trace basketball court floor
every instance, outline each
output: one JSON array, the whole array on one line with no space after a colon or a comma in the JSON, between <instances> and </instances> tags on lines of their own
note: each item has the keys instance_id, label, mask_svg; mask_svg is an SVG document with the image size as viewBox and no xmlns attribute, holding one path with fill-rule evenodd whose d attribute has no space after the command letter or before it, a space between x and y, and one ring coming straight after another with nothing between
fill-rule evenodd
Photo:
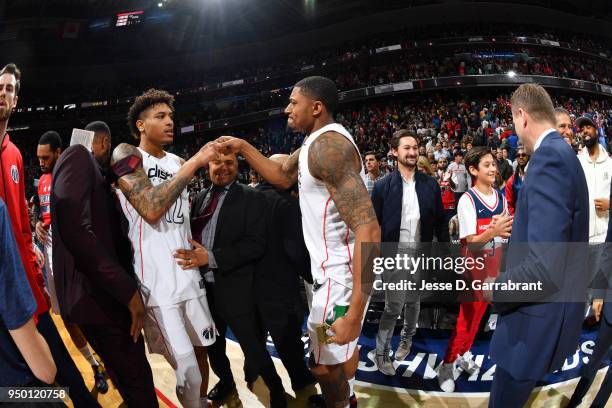
<instances>
[{"instance_id":1,"label":"basketball court floor","mask_svg":"<svg viewBox=\"0 0 612 408\"><path fill-rule=\"evenodd\" d=\"M376 370L369 342L370 338L366 333L360 341L361 348L360 362L355 389L359 402L359 407L382 407L386 408L399 407L446 407L450 408L469 407L487 408L488 393L478 391L478 386L489 386L481 381L489 381L490 372L484 372L479 375L480 383L471 378L461 378L457 380L458 391L452 394L435 391L436 378L435 373L439 358L434 354L424 352L425 347L435 351L437 341L445 342L445 339L431 339L427 333L420 340L416 341L410 356L397 366L397 373L395 377L385 377ZM222 406L230 408L252 408L268 406L268 391L261 378L257 380L252 393L248 388L243 378L243 368L244 358L239 345L230 339L227 352L230 359L237 386L238 393ZM567 360L564 373L571 378L537 388L532 395L528 406L535 408L562 407L567 403L578 381L577 374L581 360L585 358L577 352L575 361ZM174 372L164 358L158 355L149 355L160 407L180 407L174 391L175 381ZM279 359L274 357L274 361L288 394L289 407L307 407L307 397L318 391L318 387L311 387L296 394L292 391L289 378ZM56 324L75 362L81 371L89 389L94 389L93 376L90 367L71 342L61 320L54 315ZM109 391L105 394L96 394L97 399L103 407L122 407L122 398L110 383ZM581 407L588 407L598 390L607 368L601 368ZM581 345L584 350L593 349L589 339L593 337L594 333L590 333ZM217 381L217 377L210 371L209 390ZM269 342L268 346L273 356L276 353ZM486 369L487 365L483 363L483 371L491 371ZM415 389L428 389L427 393ZM612 407L612 401L606 405ZM479 346L475 344L477 351Z\"/></svg>"}]
</instances>

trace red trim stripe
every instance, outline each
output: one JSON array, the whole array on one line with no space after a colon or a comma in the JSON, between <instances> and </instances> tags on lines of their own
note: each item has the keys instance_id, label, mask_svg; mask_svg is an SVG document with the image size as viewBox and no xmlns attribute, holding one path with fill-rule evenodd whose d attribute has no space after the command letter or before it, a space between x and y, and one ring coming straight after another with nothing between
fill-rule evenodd
<instances>
[{"instance_id":1,"label":"red trim stripe","mask_svg":"<svg viewBox=\"0 0 612 408\"><path fill-rule=\"evenodd\" d=\"M326 272L324 264L329 260L329 256L328 251L326 239L326 218L328 206L331 200L331 196L330 196L327 201L325 207L323 221L323 236L326 253L326 258L321 264L321 269L322 267L324 277L326 276Z\"/></svg>"},{"instance_id":2,"label":"red trim stripe","mask_svg":"<svg viewBox=\"0 0 612 408\"><path fill-rule=\"evenodd\" d=\"M464 194L467 195L470 200L471 201L475 211L476 211L476 208L475 203L471 195L472 194L466 193Z\"/></svg>"},{"instance_id":3,"label":"red trim stripe","mask_svg":"<svg viewBox=\"0 0 612 408\"><path fill-rule=\"evenodd\" d=\"M130 218L130 221L133 222L133 218L131 214L131 212L128 207L128 202L126 198L125 199L125 206L126 212Z\"/></svg>"},{"instance_id":4,"label":"red trim stripe","mask_svg":"<svg viewBox=\"0 0 612 408\"><path fill-rule=\"evenodd\" d=\"M489 206L478 193L478 191L474 188L471 189L482 204L491 211L495 211L497 208L499 204L499 193L494 189L493 189L496 199L494 206L492 207Z\"/></svg>"},{"instance_id":5,"label":"red trim stripe","mask_svg":"<svg viewBox=\"0 0 612 408\"><path fill-rule=\"evenodd\" d=\"M330 292L331 284L332 280L328 278L328 289L326 303L323 314L323 316L321 324L324 324L326 319L326 313L329 301ZM318 344L318 351L317 362L315 363L319 364L320 359L321 349L324 345L320 344Z\"/></svg>"},{"instance_id":6,"label":"red trim stripe","mask_svg":"<svg viewBox=\"0 0 612 408\"><path fill-rule=\"evenodd\" d=\"M141 282L145 281L144 280L144 267L143 260L142 241L142 217L141 219L140 225L139 240L140 255L141 265Z\"/></svg>"},{"instance_id":7,"label":"red trim stripe","mask_svg":"<svg viewBox=\"0 0 612 408\"><path fill-rule=\"evenodd\" d=\"M157 395L160 400L170 408L178 408L171 400L162 393L159 389L155 388L156 395Z\"/></svg>"},{"instance_id":8,"label":"red trim stripe","mask_svg":"<svg viewBox=\"0 0 612 408\"><path fill-rule=\"evenodd\" d=\"M349 259L348 265L350 273L353 274L352 268L351 263L352 265L352 260L350 248L349 243L349 234L350 230L348 226L349 225L346 226L347 230L345 240L346 245Z\"/></svg>"}]
</instances>

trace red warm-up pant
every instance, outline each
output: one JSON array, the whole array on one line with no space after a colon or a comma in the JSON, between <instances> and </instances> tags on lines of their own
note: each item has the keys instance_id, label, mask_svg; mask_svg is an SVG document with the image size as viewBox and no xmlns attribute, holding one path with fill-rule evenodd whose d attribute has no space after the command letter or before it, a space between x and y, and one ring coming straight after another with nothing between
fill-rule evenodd
<instances>
[{"instance_id":1,"label":"red warm-up pant","mask_svg":"<svg viewBox=\"0 0 612 408\"><path fill-rule=\"evenodd\" d=\"M444 359L444 363L451 363L455 361L458 356L470 350L478 331L480 322L488 306L488 302L464 302L460 304L460 309L456 325L449 342Z\"/></svg>"}]
</instances>

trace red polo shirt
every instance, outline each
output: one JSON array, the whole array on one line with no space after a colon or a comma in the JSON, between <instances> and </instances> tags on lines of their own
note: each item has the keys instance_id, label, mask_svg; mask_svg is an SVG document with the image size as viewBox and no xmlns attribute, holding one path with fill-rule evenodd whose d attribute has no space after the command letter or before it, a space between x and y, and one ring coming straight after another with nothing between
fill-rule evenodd
<instances>
[{"instance_id":1,"label":"red polo shirt","mask_svg":"<svg viewBox=\"0 0 612 408\"><path fill-rule=\"evenodd\" d=\"M22 156L18 148L11 142L8 134L6 134L0 148L0 196L6 204L15 238L29 283L37 303L37 310L35 316L35 322L38 315L50 309L43 294L44 280L42 273L36 264L36 256L32 247L32 236L26 204L25 191L25 185Z\"/></svg>"}]
</instances>

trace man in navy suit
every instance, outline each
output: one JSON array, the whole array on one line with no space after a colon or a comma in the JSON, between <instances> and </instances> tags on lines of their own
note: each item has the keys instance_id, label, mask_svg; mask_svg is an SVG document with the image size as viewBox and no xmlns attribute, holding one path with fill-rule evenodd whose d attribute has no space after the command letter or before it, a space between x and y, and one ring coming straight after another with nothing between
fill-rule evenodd
<instances>
[{"instance_id":1,"label":"man in navy suit","mask_svg":"<svg viewBox=\"0 0 612 408\"><path fill-rule=\"evenodd\" d=\"M565 359L576 350L581 329L588 284L582 265L588 254L587 250L589 218L588 190L583 170L575 154L555 129L556 120L553 105L549 95L540 85L523 83L513 94L511 100L513 120L517 134L531 158L516 209L505 272L495 282L533 283L542 282L542 291L523 293L523 299L517 299L516 292L497 290L493 291L493 301L499 313L497 327L491 342L490 357L497 364L489 402L490 407L523 407L537 381L560 367ZM572 302L560 302L568 292L573 294ZM525 300L526 295L531 303L516 303Z\"/></svg>"},{"instance_id":2,"label":"man in navy suit","mask_svg":"<svg viewBox=\"0 0 612 408\"><path fill-rule=\"evenodd\" d=\"M612 344L612 217L609 217L607 234L604 245L598 274L593 282L593 309L595 313L596 320L600 322L600 326L592 355L589 358L588 364L583 367L580 380L566 408L574 408L578 406L589 389L604 358L609 355ZM609 367L601 386L591 405L592 408L603 408L606 404L612 391L612 367ZM612 189L609 195L612 202Z\"/></svg>"}]
</instances>

